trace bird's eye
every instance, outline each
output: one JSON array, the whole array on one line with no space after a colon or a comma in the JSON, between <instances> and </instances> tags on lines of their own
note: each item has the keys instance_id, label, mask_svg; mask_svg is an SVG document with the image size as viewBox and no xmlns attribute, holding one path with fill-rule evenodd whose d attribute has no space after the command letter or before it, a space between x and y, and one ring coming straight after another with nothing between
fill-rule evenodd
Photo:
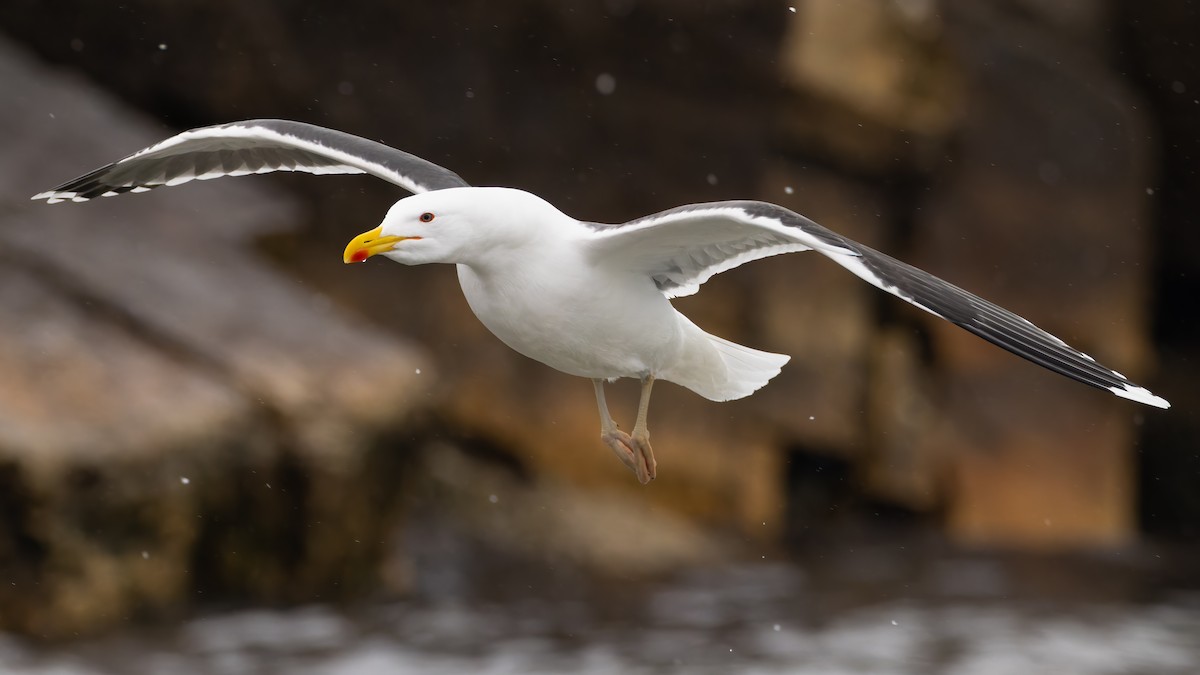
<instances>
[{"instance_id":1,"label":"bird's eye","mask_svg":"<svg viewBox=\"0 0 1200 675\"><path fill-rule=\"evenodd\" d=\"M435 216L432 212L424 212L419 217L420 222L428 223L434 220Z\"/></svg>"}]
</instances>

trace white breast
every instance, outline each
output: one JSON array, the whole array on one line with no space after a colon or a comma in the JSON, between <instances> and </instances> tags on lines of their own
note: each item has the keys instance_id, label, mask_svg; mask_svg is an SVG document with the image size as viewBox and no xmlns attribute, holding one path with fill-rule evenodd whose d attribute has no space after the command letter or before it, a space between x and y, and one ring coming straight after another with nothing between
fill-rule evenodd
<instances>
[{"instance_id":1,"label":"white breast","mask_svg":"<svg viewBox=\"0 0 1200 675\"><path fill-rule=\"evenodd\" d=\"M522 354L568 374L592 378L637 377L663 369L678 351L680 336L679 316L649 278L644 275L601 273L587 265L570 246L541 249L525 258L520 265L506 266L501 270L480 270L467 265L458 265L459 279L469 306L484 325L508 346Z\"/></svg>"}]
</instances>

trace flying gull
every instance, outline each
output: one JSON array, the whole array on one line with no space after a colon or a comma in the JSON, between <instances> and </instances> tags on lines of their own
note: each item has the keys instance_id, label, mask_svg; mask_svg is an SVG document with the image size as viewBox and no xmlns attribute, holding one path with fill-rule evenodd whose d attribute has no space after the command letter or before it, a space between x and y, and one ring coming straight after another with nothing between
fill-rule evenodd
<instances>
[{"instance_id":1,"label":"flying gull","mask_svg":"<svg viewBox=\"0 0 1200 675\"><path fill-rule=\"evenodd\" d=\"M379 226L354 238L344 250L344 262L360 262L378 254L404 264L453 263L469 306L486 327L515 351L569 374L592 379L599 410L602 440L644 485L657 475L646 422L652 386L656 380L672 381L714 402L746 397L776 376L789 357L748 348L706 333L672 307L669 299L694 294L710 277L750 261L783 253L815 250L875 286L1054 372L1140 403L1167 409L1169 403L1019 316L925 272L833 232L786 208L759 201L729 201L686 205L613 226L576 220L534 194L511 188L470 186L453 172L418 157L357 136L295 121L251 120L189 130L32 198L51 203L86 200L219 177L285 171L319 174L371 174L415 193L394 203ZM619 429L605 402L603 384L625 376L641 380L641 395L632 434Z\"/></svg>"}]
</instances>

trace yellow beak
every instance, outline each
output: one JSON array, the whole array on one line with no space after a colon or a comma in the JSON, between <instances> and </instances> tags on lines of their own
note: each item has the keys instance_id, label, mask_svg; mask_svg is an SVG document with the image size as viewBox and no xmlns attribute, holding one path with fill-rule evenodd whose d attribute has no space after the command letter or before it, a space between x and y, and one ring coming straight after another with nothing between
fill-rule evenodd
<instances>
[{"instance_id":1,"label":"yellow beak","mask_svg":"<svg viewBox=\"0 0 1200 675\"><path fill-rule=\"evenodd\" d=\"M343 257L344 263L348 264L366 261L369 257L392 250L398 242L403 241L406 237L382 234L381 226L370 231L362 233L351 240L345 248Z\"/></svg>"}]
</instances>

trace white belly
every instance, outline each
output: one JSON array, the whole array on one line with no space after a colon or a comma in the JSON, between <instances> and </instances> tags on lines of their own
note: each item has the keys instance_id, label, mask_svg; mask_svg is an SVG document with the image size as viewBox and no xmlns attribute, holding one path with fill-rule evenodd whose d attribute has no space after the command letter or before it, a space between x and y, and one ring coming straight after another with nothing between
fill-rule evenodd
<instances>
[{"instance_id":1,"label":"white belly","mask_svg":"<svg viewBox=\"0 0 1200 675\"><path fill-rule=\"evenodd\" d=\"M665 369L678 351L681 338L680 316L648 278L631 276L619 279L597 278L580 265L564 260L551 270L543 259L535 273L520 269L505 272L502 276L481 274L463 264L458 266L460 283L470 307L488 329L515 351L566 373L591 378L639 377Z\"/></svg>"}]
</instances>

